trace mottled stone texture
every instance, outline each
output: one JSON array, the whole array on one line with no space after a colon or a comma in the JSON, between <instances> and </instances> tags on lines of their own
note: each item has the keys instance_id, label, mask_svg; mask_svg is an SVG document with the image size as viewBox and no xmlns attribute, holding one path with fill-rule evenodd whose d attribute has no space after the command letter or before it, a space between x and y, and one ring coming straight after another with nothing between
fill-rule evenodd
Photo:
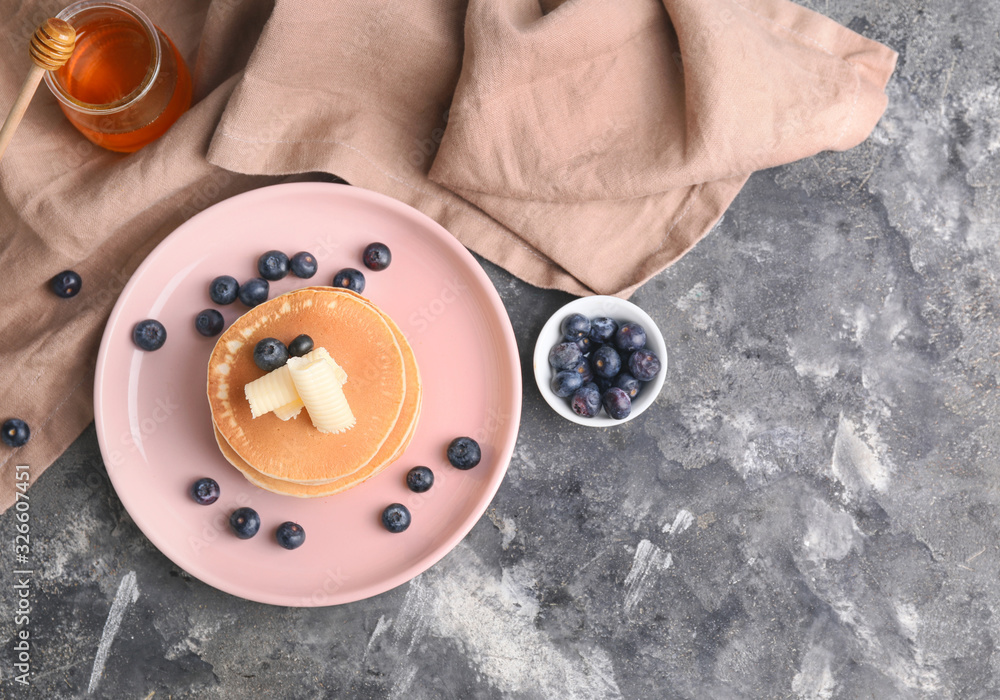
<instances>
[{"instance_id":1,"label":"mottled stone texture","mask_svg":"<svg viewBox=\"0 0 1000 700\"><path fill-rule=\"evenodd\" d=\"M640 290L633 299L659 322L671 353L668 380L656 406L617 430L578 429L542 403L524 358L525 399L520 439L507 477L487 514L454 552L415 581L369 601L329 609L283 609L245 602L194 581L156 551L136 528L109 485L91 428L31 490L37 558L32 698L84 697L105 621L122 576L135 570L140 594L126 612L94 697L121 698L543 698L994 698L1000 696L995 645L1000 635L998 570L1000 293L997 274L1000 226L1000 11L990 2L815 0L805 4L901 51L887 113L869 141L847 154L827 154L754 175L716 230L682 261ZM486 264L510 311L523 359L543 321L569 297L532 288ZM14 616L0 618L2 697L28 697L9 680ZM13 610L9 541L14 516L0 517L4 548L3 610Z\"/></svg>"}]
</instances>

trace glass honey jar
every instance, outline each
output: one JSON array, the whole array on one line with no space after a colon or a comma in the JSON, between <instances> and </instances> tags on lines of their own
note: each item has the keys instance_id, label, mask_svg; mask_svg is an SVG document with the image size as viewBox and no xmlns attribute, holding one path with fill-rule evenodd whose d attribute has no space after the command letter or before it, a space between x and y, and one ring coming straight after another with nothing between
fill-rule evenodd
<instances>
[{"instance_id":1,"label":"glass honey jar","mask_svg":"<svg viewBox=\"0 0 1000 700\"><path fill-rule=\"evenodd\" d=\"M112 151L133 152L159 138L190 106L192 91L191 77L185 62L170 39L137 8L120 0L84 0L68 7L56 16L75 27L77 35L75 51L63 67L45 75L45 80L69 120L90 141Z\"/></svg>"}]
</instances>

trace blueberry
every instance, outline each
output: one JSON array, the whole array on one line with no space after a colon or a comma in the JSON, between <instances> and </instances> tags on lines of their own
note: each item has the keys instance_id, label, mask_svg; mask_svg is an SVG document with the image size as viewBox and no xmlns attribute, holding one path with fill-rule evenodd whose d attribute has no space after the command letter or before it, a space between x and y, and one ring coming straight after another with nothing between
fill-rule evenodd
<instances>
[{"instance_id":1,"label":"blueberry","mask_svg":"<svg viewBox=\"0 0 1000 700\"><path fill-rule=\"evenodd\" d=\"M272 338L265 338L258 342L255 347L253 356L255 364L263 371L268 372L277 369L286 364L289 357L289 352L285 345L276 339Z\"/></svg>"},{"instance_id":2,"label":"blueberry","mask_svg":"<svg viewBox=\"0 0 1000 700\"><path fill-rule=\"evenodd\" d=\"M599 345L596 343L588 336L580 339L575 343L580 350L582 354L587 355Z\"/></svg>"},{"instance_id":3,"label":"blueberry","mask_svg":"<svg viewBox=\"0 0 1000 700\"><path fill-rule=\"evenodd\" d=\"M392 533L399 533L404 531L409 527L411 520L411 516L409 511L403 504L395 503L386 507L381 516L381 520L386 529Z\"/></svg>"},{"instance_id":4,"label":"blueberry","mask_svg":"<svg viewBox=\"0 0 1000 700\"><path fill-rule=\"evenodd\" d=\"M209 505L217 501L220 495L220 489L219 485L214 479L208 478L203 478L195 481L190 490L190 493L195 502L202 505Z\"/></svg>"},{"instance_id":5,"label":"blueberry","mask_svg":"<svg viewBox=\"0 0 1000 700\"><path fill-rule=\"evenodd\" d=\"M154 351L160 348L164 345L167 335L165 328L159 321L152 319L148 319L138 322L133 330L133 341L140 348L147 351Z\"/></svg>"},{"instance_id":6,"label":"blueberry","mask_svg":"<svg viewBox=\"0 0 1000 700\"><path fill-rule=\"evenodd\" d=\"M610 417L616 420L622 420L628 417L631 411L631 401L627 394L621 389L617 387L612 387L604 393L602 402L605 409Z\"/></svg>"},{"instance_id":7,"label":"blueberry","mask_svg":"<svg viewBox=\"0 0 1000 700\"><path fill-rule=\"evenodd\" d=\"M577 341L582 338L587 337L590 331L590 321L584 316L580 314L572 314L564 319L561 325L561 331L566 341Z\"/></svg>"},{"instance_id":8,"label":"blueberry","mask_svg":"<svg viewBox=\"0 0 1000 700\"><path fill-rule=\"evenodd\" d=\"M585 357L573 370L579 373L584 383L593 382L595 378L590 362Z\"/></svg>"},{"instance_id":9,"label":"blueberry","mask_svg":"<svg viewBox=\"0 0 1000 700\"><path fill-rule=\"evenodd\" d=\"M424 466L417 466L409 470L406 476L406 481L408 488L412 491L419 493L425 492L430 489L433 484L434 478L433 472L428 468Z\"/></svg>"},{"instance_id":10,"label":"blueberry","mask_svg":"<svg viewBox=\"0 0 1000 700\"><path fill-rule=\"evenodd\" d=\"M376 242L368 245L364 250L363 255L363 262L368 269L375 271L380 271L385 269L391 264L391 251L385 244Z\"/></svg>"},{"instance_id":11,"label":"blueberry","mask_svg":"<svg viewBox=\"0 0 1000 700\"><path fill-rule=\"evenodd\" d=\"M309 335L301 334L294 339L287 347L288 354L293 357L301 357L313 350L314 346L313 340Z\"/></svg>"},{"instance_id":12,"label":"blueberry","mask_svg":"<svg viewBox=\"0 0 1000 700\"><path fill-rule=\"evenodd\" d=\"M30 428L23 420L16 418L10 418L4 422L0 431L0 439L7 445L14 448L20 447L27 443L30 437Z\"/></svg>"},{"instance_id":13,"label":"blueberry","mask_svg":"<svg viewBox=\"0 0 1000 700\"><path fill-rule=\"evenodd\" d=\"M239 287L238 296L239 300L246 306L252 308L266 301L269 293L269 284L267 280L260 278L252 278Z\"/></svg>"},{"instance_id":14,"label":"blueberry","mask_svg":"<svg viewBox=\"0 0 1000 700\"><path fill-rule=\"evenodd\" d=\"M205 309L196 316L195 323L195 329L202 335L208 337L216 336L222 332L224 325L224 320L222 315L217 309Z\"/></svg>"},{"instance_id":15,"label":"blueberry","mask_svg":"<svg viewBox=\"0 0 1000 700\"><path fill-rule=\"evenodd\" d=\"M644 347L647 337L645 331L642 326L636 323L629 322L620 326L615 335L615 344L621 351L632 351Z\"/></svg>"},{"instance_id":16,"label":"blueberry","mask_svg":"<svg viewBox=\"0 0 1000 700\"><path fill-rule=\"evenodd\" d=\"M599 376L594 378L594 382L597 386L602 395L609 389L614 386L614 381L611 379L604 378Z\"/></svg>"},{"instance_id":17,"label":"blueberry","mask_svg":"<svg viewBox=\"0 0 1000 700\"><path fill-rule=\"evenodd\" d=\"M256 535L260 527L260 519L258 514L254 509L247 507L241 507L232 513L229 520L231 528L239 539L248 539Z\"/></svg>"},{"instance_id":18,"label":"blueberry","mask_svg":"<svg viewBox=\"0 0 1000 700\"><path fill-rule=\"evenodd\" d=\"M82 283L82 279L79 274L72 270L65 270L54 276L50 281L51 288L56 295L63 298L69 298L77 295L81 289Z\"/></svg>"},{"instance_id":19,"label":"blueberry","mask_svg":"<svg viewBox=\"0 0 1000 700\"><path fill-rule=\"evenodd\" d=\"M298 548L305 542L305 533L303 528L299 524L289 521L287 521L278 526L276 533L276 539L279 545L286 549L291 550Z\"/></svg>"},{"instance_id":20,"label":"blueberry","mask_svg":"<svg viewBox=\"0 0 1000 700\"><path fill-rule=\"evenodd\" d=\"M641 386L640 382L633 376L626 372L621 372L615 379L613 385L623 390L630 399L633 399L637 396Z\"/></svg>"},{"instance_id":21,"label":"blueberry","mask_svg":"<svg viewBox=\"0 0 1000 700\"><path fill-rule=\"evenodd\" d=\"M591 320L591 328L589 338L594 342L598 344L608 343L612 340L618 328L618 324L612 319L605 317L601 317Z\"/></svg>"},{"instance_id":22,"label":"blueberry","mask_svg":"<svg viewBox=\"0 0 1000 700\"><path fill-rule=\"evenodd\" d=\"M297 277L305 279L313 277L316 273L318 268L318 264L315 257L311 254L303 251L299 252L292 256L290 263L292 273Z\"/></svg>"},{"instance_id":23,"label":"blueberry","mask_svg":"<svg viewBox=\"0 0 1000 700\"><path fill-rule=\"evenodd\" d=\"M451 465L462 470L468 470L478 465L481 459L481 450L479 444L473 439L469 437L458 437L451 441L447 449L447 458Z\"/></svg>"},{"instance_id":24,"label":"blueberry","mask_svg":"<svg viewBox=\"0 0 1000 700\"><path fill-rule=\"evenodd\" d=\"M591 355L591 364L596 375L608 379L612 379L620 372L622 365L621 358L614 348L609 345L602 345Z\"/></svg>"},{"instance_id":25,"label":"blueberry","mask_svg":"<svg viewBox=\"0 0 1000 700\"><path fill-rule=\"evenodd\" d=\"M210 297L213 302L220 305L227 305L232 303L237 300L240 289L238 282L234 277L227 275L217 276L211 283L209 290Z\"/></svg>"},{"instance_id":26,"label":"blueberry","mask_svg":"<svg viewBox=\"0 0 1000 700\"><path fill-rule=\"evenodd\" d=\"M552 379L551 384L552 391L558 396L564 398L569 396L582 386L584 382L583 377L580 373L574 370L564 370L555 374Z\"/></svg>"},{"instance_id":27,"label":"blueberry","mask_svg":"<svg viewBox=\"0 0 1000 700\"><path fill-rule=\"evenodd\" d=\"M344 268L337 273L333 279L332 286L341 288L345 288L360 294L364 291L365 285L365 277L359 270L352 268Z\"/></svg>"},{"instance_id":28,"label":"blueberry","mask_svg":"<svg viewBox=\"0 0 1000 700\"><path fill-rule=\"evenodd\" d=\"M657 355L647 348L642 348L633 352L628 362L629 369L636 378L641 381L650 381L658 374L661 368L661 364Z\"/></svg>"},{"instance_id":29,"label":"blueberry","mask_svg":"<svg viewBox=\"0 0 1000 700\"><path fill-rule=\"evenodd\" d=\"M272 250L263 254L258 258L257 267L259 275L266 280L275 281L284 278L289 273L289 258L285 253L276 250Z\"/></svg>"},{"instance_id":30,"label":"blueberry","mask_svg":"<svg viewBox=\"0 0 1000 700\"><path fill-rule=\"evenodd\" d=\"M596 416L600 410L601 406L601 396L596 384L588 383L577 390L572 396L570 404L573 412L580 416L590 418Z\"/></svg>"},{"instance_id":31,"label":"blueberry","mask_svg":"<svg viewBox=\"0 0 1000 700\"><path fill-rule=\"evenodd\" d=\"M548 360L550 365L557 370L570 369L579 364L582 358L582 354L576 343L570 342L562 342L552 347L549 353Z\"/></svg>"}]
</instances>

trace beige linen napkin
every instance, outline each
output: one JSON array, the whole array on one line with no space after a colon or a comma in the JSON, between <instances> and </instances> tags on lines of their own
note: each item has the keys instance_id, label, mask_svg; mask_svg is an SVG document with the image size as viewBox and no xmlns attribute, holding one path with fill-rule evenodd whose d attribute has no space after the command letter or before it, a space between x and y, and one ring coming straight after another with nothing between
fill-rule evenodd
<instances>
[{"instance_id":1,"label":"beige linen napkin","mask_svg":"<svg viewBox=\"0 0 1000 700\"><path fill-rule=\"evenodd\" d=\"M627 294L689 250L720 216L753 170L789 162L826 149L848 149L865 139L887 105L883 89L895 65L896 53L819 15L782 0L570 0L544 14L537 0L418 0L403 5L382 0L327 3L320 0L279 0L212 142L208 160L236 172L273 174L311 170L335 171L352 182L393 195L433 216L470 248L534 284L578 293Z\"/></svg>"},{"instance_id":2,"label":"beige linen napkin","mask_svg":"<svg viewBox=\"0 0 1000 700\"><path fill-rule=\"evenodd\" d=\"M690 249L716 222L751 172L831 149L846 150L865 139L886 106L883 89L895 65L895 52L785 0L410 0L405 3L371 0L248 2L180 0L170 3L138 2L175 41L194 66L197 103L164 138L136 154L121 157L90 146L63 118L50 95L41 90L0 167L0 266L0 419L17 415L32 425L33 440L19 451L0 446L0 509L13 502L13 464L30 464L35 478L90 421L93 366L100 333L117 293L144 255L180 222L219 199L270 182L285 174L326 171L408 202L439 221L470 248L533 284L578 293L627 294ZM0 48L0 110L10 103L29 64L24 47L33 28L60 5L0 0L1 16L10 17ZM46 290L46 280L67 266L82 272L83 292L73 300L60 300Z\"/></svg>"}]
</instances>

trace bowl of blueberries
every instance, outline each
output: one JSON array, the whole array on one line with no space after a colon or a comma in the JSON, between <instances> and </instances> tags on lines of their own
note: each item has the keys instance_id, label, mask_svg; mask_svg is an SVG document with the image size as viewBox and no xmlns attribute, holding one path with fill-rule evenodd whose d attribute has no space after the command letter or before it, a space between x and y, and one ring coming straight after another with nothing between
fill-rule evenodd
<instances>
[{"instance_id":1,"label":"bowl of blueberries","mask_svg":"<svg viewBox=\"0 0 1000 700\"><path fill-rule=\"evenodd\" d=\"M591 296L577 299L558 310L544 325L537 339L533 357L534 374L542 396L555 411L570 421L587 426L608 427L630 420L643 412L655 401L663 386L667 364L667 353L663 336L650 316L631 302L613 296Z\"/></svg>"}]
</instances>

